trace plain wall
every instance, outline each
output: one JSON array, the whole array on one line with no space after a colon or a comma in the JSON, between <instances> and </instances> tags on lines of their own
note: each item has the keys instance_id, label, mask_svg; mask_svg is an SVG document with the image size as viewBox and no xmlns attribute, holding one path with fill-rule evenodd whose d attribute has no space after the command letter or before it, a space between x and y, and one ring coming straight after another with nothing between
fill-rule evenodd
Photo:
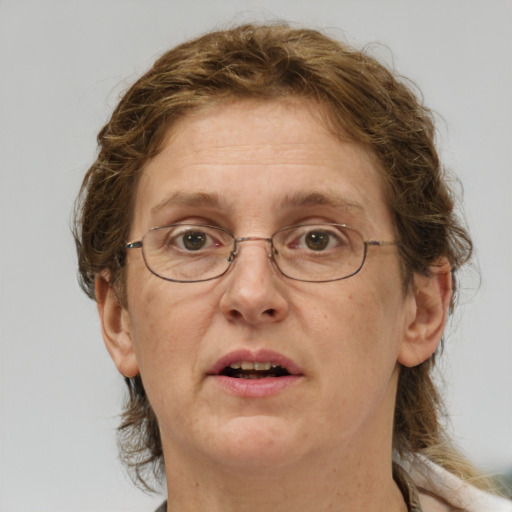
<instances>
[{"instance_id":1,"label":"plain wall","mask_svg":"<svg viewBox=\"0 0 512 512\"><path fill-rule=\"evenodd\" d=\"M441 366L446 383L446 396L457 440L478 465L491 471L512 468L512 344L510 324L512 315L512 93L512 2L495 0L410 0L233 1L35 0L0 0L0 485L0 512L152 511L162 499L137 492L122 472L116 456L115 429L125 386L103 347L94 304L83 295L77 284L74 246L69 228L73 203L85 170L95 157L95 137L121 93L165 49L209 29L247 20L284 19L324 29L359 46L377 40L391 49L379 48L376 52L419 85L428 104L441 114L439 143L444 160L463 181L467 220L475 241L482 280L473 272L464 277L461 310L450 327Z\"/></svg>"}]
</instances>

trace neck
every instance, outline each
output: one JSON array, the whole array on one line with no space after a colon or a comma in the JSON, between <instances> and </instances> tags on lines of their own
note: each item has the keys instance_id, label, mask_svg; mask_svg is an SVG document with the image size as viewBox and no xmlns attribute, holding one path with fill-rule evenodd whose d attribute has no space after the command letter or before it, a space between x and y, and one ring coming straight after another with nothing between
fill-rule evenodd
<instances>
[{"instance_id":1,"label":"neck","mask_svg":"<svg viewBox=\"0 0 512 512\"><path fill-rule=\"evenodd\" d=\"M391 449L388 454L373 452L369 456L359 453L347 454L340 460L329 454L323 454L313 460L305 460L300 464L295 463L290 467L247 469L213 466L207 463L182 465L167 469L167 482L169 495L168 512L197 512L207 510L211 512L253 512L270 509L274 512L298 512L323 511L343 512L362 510L377 512L406 512L407 508L401 493L393 479L392 472Z\"/></svg>"}]
</instances>

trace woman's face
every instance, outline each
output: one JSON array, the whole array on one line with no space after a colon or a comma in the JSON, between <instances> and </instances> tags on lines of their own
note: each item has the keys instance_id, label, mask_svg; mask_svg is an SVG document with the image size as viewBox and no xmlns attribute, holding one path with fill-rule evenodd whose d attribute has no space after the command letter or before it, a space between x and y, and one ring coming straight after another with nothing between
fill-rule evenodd
<instances>
[{"instance_id":1,"label":"woman's face","mask_svg":"<svg viewBox=\"0 0 512 512\"><path fill-rule=\"evenodd\" d=\"M310 457L339 457L358 450L390 450L397 370L416 311L414 295L404 293L396 247L369 247L366 261L360 272L349 279L324 283L310 283L291 280L279 273L268 258L268 245L263 240L241 243L239 253L227 274L217 279L198 283L174 283L158 278L147 269L140 250L127 251L127 307L120 311L117 333L124 350L109 349L124 375L140 374L159 423L165 459L240 468L282 467ZM150 228L177 223L206 224L224 228L236 237L268 237L284 226L310 222L346 224L358 230L366 240L392 240L396 237L378 171L370 155L354 143L341 142L330 135L314 112L317 106L296 100L264 102L243 101L215 106L181 119L170 130L161 152L145 166L136 194L130 240L140 240ZM239 378L267 368L269 363L283 366L289 374L283 377ZM243 371L226 374L225 368L241 365Z\"/></svg>"}]
</instances>

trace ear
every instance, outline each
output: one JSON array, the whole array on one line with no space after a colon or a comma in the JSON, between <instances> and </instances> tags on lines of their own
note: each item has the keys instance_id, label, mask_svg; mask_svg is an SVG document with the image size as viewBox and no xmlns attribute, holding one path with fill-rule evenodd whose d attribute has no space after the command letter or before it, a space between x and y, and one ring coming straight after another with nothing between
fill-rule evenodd
<instances>
[{"instance_id":1,"label":"ear","mask_svg":"<svg viewBox=\"0 0 512 512\"><path fill-rule=\"evenodd\" d=\"M131 336L128 311L121 303L111 282L109 271L104 271L96 277L95 284L95 292L98 311L100 319L103 338L107 349L109 353L120 373L126 377L133 377L139 374L139 369Z\"/></svg>"},{"instance_id":2,"label":"ear","mask_svg":"<svg viewBox=\"0 0 512 512\"><path fill-rule=\"evenodd\" d=\"M432 356L439 345L445 326L453 292L451 268L449 262L444 258L437 264L432 266L428 275L416 273L414 277L412 294L415 310L408 321L404 338L398 356L398 362L403 365L409 367L417 366Z\"/></svg>"}]
</instances>

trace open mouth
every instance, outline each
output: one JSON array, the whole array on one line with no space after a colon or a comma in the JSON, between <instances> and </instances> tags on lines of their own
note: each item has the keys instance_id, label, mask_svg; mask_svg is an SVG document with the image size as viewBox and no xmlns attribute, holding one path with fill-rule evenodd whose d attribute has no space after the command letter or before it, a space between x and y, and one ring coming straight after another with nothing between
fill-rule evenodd
<instances>
[{"instance_id":1,"label":"open mouth","mask_svg":"<svg viewBox=\"0 0 512 512\"><path fill-rule=\"evenodd\" d=\"M259 379L281 377L291 375L286 368L271 362L257 362L241 361L230 364L223 369L220 373L221 375L233 378L246 379Z\"/></svg>"}]
</instances>

